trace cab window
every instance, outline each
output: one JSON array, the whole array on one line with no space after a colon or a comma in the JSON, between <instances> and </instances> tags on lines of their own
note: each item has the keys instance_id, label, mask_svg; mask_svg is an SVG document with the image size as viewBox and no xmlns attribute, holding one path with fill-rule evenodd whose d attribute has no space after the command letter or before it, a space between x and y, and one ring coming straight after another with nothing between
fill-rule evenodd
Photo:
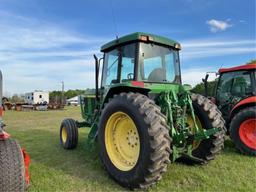
<instances>
[{"instance_id":1,"label":"cab window","mask_svg":"<svg viewBox=\"0 0 256 192\"><path fill-rule=\"evenodd\" d=\"M234 77L233 85L232 86L231 90L231 94L236 96L239 97L244 97L248 96L252 93L252 89L250 73L245 71L244 72L240 71L242 72L238 72Z\"/></svg>"},{"instance_id":2,"label":"cab window","mask_svg":"<svg viewBox=\"0 0 256 192\"><path fill-rule=\"evenodd\" d=\"M136 44L134 43L127 45L121 48L121 81L133 80L134 78L135 60L135 48Z\"/></svg>"},{"instance_id":3,"label":"cab window","mask_svg":"<svg viewBox=\"0 0 256 192\"><path fill-rule=\"evenodd\" d=\"M222 76L220 78L218 87L217 92L217 97L219 102L221 103L226 101L230 96L230 92L232 84L234 73L232 72L230 73L226 73L222 74Z\"/></svg>"},{"instance_id":4,"label":"cab window","mask_svg":"<svg viewBox=\"0 0 256 192\"><path fill-rule=\"evenodd\" d=\"M180 70L179 69L179 61L177 57L177 54L175 54L176 50L175 50L170 47L166 47L154 44L146 43L140 43L139 68L139 75L138 79L145 81L152 82L167 82L171 83L175 81L175 77L179 75L179 73L175 73Z\"/></svg>"},{"instance_id":5,"label":"cab window","mask_svg":"<svg viewBox=\"0 0 256 192\"><path fill-rule=\"evenodd\" d=\"M234 72L224 73L220 78L220 79L217 92L217 98L220 103L221 103L225 102L229 100L231 96L234 97L239 97L243 98L251 95L253 91L252 88L251 77L250 72L246 71L238 71Z\"/></svg>"},{"instance_id":6,"label":"cab window","mask_svg":"<svg viewBox=\"0 0 256 192\"><path fill-rule=\"evenodd\" d=\"M110 85L115 82L117 81L118 63L119 55L119 51L116 49L105 54L104 63L103 75L102 82L102 86L106 86Z\"/></svg>"}]
</instances>

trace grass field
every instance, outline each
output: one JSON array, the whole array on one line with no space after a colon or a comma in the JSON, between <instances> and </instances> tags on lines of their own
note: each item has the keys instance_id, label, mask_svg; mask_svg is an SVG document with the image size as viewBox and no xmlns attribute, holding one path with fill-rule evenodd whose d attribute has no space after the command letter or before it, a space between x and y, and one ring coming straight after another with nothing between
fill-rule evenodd
<instances>
[{"instance_id":1,"label":"grass field","mask_svg":"<svg viewBox=\"0 0 256 192\"><path fill-rule=\"evenodd\" d=\"M112 180L104 170L100 161L96 150L89 147L86 143L88 129L81 129L79 133L79 143L76 150L67 151L62 148L59 143L59 129L60 123L63 118L70 117L81 120L79 107L70 107L62 111L32 112L23 112L7 111L4 117L5 123L8 125L6 129L14 138L19 140L20 144L27 150L31 157L31 184L28 191L121 191L125 190ZM168 166L168 171L160 182L148 191L255 191L256 187L256 158L244 156L238 153L229 139L225 143L225 149L215 160L204 166L190 166L179 163L174 163Z\"/></svg>"}]
</instances>

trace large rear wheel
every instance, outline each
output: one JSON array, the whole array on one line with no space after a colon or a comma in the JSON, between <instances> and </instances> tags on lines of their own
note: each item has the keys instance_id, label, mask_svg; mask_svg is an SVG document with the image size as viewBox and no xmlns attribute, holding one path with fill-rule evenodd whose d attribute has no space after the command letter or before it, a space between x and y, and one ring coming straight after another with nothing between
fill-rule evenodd
<instances>
[{"instance_id":1,"label":"large rear wheel","mask_svg":"<svg viewBox=\"0 0 256 192\"><path fill-rule=\"evenodd\" d=\"M26 186L25 175L25 170L23 154L19 145L15 140L11 139L7 139L7 140L0 141L0 191L5 192L21 192L25 191Z\"/></svg>"},{"instance_id":2,"label":"large rear wheel","mask_svg":"<svg viewBox=\"0 0 256 192\"><path fill-rule=\"evenodd\" d=\"M231 121L230 128L230 136L236 147L238 149L243 153L249 155L256 155L256 107L251 107L244 109L237 113Z\"/></svg>"},{"instance_id":3,"label":"large rear wheel","mask_svg":"<svg viewBox=\"0 0 256 192\"><path fill-rule=\"evenodd\" d=\"M211 102L210 100L203 96L198 94L192 94L191 97L193 102L193 106L196 118L196 122L198 126L198 128L202 130L204 129L206 130L214 128L220 128L221 130L208 138L200 141L195 141L193 144L193 149L192 154L196 157L202 159L205 163L209 161L214 159L215 155L219 153L224 146L225 124L224 120L221 115L221 112L217 109L216 105ZM192 130L192 133L195 126L191 118L192 117L188 117L188 122L187 122Z\"/></svg>"},{"instance_id":4,"label":"large rear wheel","mask_svg":"<svg viewBox=\"0 0 256 192\"><path fill-rule=\"evenodd\" d=\"M110 176L123 186L128 187L132 189L137 188L146 188L152 185L161 179L161 175L166 171L167 165L170 161L169 158L171 151L170 149L171 141L166 123L165 116L160 111L159 107L156 106L153 101L144 95L136 93L122 93L116 96L108 102L102 112L99 124L99 131L98 138L100 149L100 156L103 163Z\"/></svg>"}]
</instances>

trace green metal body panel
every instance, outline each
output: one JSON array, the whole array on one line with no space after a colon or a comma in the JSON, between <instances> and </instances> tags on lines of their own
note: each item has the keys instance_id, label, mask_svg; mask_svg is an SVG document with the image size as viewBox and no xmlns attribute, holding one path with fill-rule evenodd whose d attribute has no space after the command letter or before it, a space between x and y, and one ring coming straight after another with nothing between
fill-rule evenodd
<instances>
[{"instance_id":1,"label":"green metal body panel","mask_svg":"<svg viewBox=\"0 0 256 192\"><path fill-rule=\"evenodd\" d=\"M179 43L173 40L163 37L160 36L147 33L140 32L136 32L122 37L112 41L106 44L105 44L101 47L101 51L103 52L116 46L133 41L140 40L141 38L141 36L147 36L151 37L153 42L173 47L177 44L179 45Z\"/></svg>"},{"instance_id":2,"label":"green metal body panel","mask_svg":"<svg viewBox=\"0 0 256 192\"><path fill-rule=\"evenodd\" d=\"M81 106L80 104L81 108L81 112L83 119L89 124L87 125L91 125L93 122L94 115L94 111L96 107L96 100L95 95L82 95L81 97L80 95Z\"/></svg>"},{"instance_id":3,"label":"green metal body panel","mask_svg":"<svg viewBox=\"0 0 256 192\"><path fill-rule=\"evenodd\" d=\"M143 87L138 86L138 87L132 85L132 81L114 85L105 90L98 104L96 104L95 97L91 96L84 96L81 106L82 111L82 115L85 120L85 122L77 124L79 127L90 126L90 132L88 136L88 141L92 144L97 136L98 129L98 125L100 114L105 104L109 98L113 97L112 90L115 89L126 90L126 92L134 92L135 87L138 92L143 93L148 96L152 94L156 95L155 100L156 104L161 107L161 112L166 115L167 119L167 124L170 129L169 131L171 136L173 140L173 150L172 161L174 161L178 158L184 155L192 157L192 143L196 140L200 140L208 138L220 130L216 128L211 129L202 131L197 127L193 108L188 85L183 86L178 84L167 84L144 83ZM188 113L193 119L194 123L196 127L193 133L190 129L187 123L187 117Z\"/></svg>"}]
</instances>

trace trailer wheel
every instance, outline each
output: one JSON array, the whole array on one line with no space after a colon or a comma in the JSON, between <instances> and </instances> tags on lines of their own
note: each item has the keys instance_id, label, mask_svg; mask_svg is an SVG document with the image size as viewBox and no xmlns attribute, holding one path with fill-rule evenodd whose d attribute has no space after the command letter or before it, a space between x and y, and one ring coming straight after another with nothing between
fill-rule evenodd
<instances>
[{"instance_id":1,"label":"trailer wheel","mask_svg":"<svg viewBox=\"0 0 256 192\"><path fill-rule=\"evenodd\" d=\"M0 141L0 191L7 192L7 191L16 192L21 192L25 191L26 186L25 175L25 169L23 155L20 147L16 140L8 139L6 140Z\"/></svg>"},{"instance_id":2,"label":"trailer wheel","mask_svg":"<svg viewBox=\"0 0 256 192\"><path fill-rule=\"evenodd\" d=\"M225 122L221 115L221 113L217 108L210 100L203 96L198 94L192 94L191 97L193 102L193 106L196 118L197 126L198 124L199 129L210 129L214 127L217 128L221 128L222 131L220 131L211 136L207 139L201 140L203 141L195 142L193 144L193 148L192 155L196 157L204 160L204 163L208 163L207 162L214 159L215 155L219 153L222 149L224 146L225 124ZM194 126L192 125L188 122L191 128L192 127Z\"/></svg>"},{"instance_id":3,"label":"trailer wheel","mask_svg":"<svg viewBox=\"0 0 256 192\"><path fill-rule=\"evenodd\" d=\"M238 149L244 154L256 156L256 107L250 107L245 109L244 109L237 113L231 121L230 128L230 136L236 147Z\"/></svg>"},{"instance_id":4,"label":"trailer wheel","mask_svg":"<svg viewBox=\"0 0 256 192\"><path fill-rule=\"evenodd\" d=\"M60 128L60 142L63 147L63 148L68 149L72 149L76 148L76 147L78 143L78 129L75 120L71 119L66 119L62 121Z\"/></svg>"},{"instance_id":5,"label":"trailer wheel","mask_svg":"<svg viewBox=\"0 0 256 192\"><path fill-rule=\"evenodd\" d=\"M160 112L160 108L151 100L147 96L137 93L123 93L116 95L106 104L103 110L100 118L98 139L99 143L100 155L103 164L110 175L113 179L123 186L131 189L140 188L144 189L154 184L161 179L162 175L167 169L167 165L170 161L169 158L171 151L170 147L171 143L171 139L169 135L169 131L166 122L165 116Z\"/></svg>"}]
</instances>

